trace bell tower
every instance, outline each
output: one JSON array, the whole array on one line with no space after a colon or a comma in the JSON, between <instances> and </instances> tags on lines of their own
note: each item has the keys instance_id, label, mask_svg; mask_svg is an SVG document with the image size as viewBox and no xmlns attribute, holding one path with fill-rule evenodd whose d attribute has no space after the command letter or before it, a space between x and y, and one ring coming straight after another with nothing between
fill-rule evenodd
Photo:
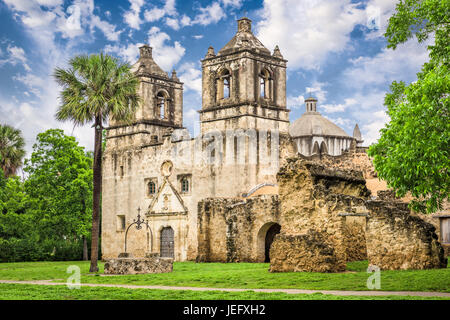
<instances>
[{"instance_id":1,"label":"bell tower","mask_svg":"<svg viewBox=\"0 0 450 320\"><path fill-rule=\"evenodd\" d=\"M281 133L287 133L289 124L289 111L286 107L286 67L287 61L283 57L277 45L272 53L253 35L252 30L251 20L245 17L237 20L237 34L216 54L213 48L209 48L205 57L202 61L202 108L200 112L201 129L202 133L215 129L223 130L234 129L254 129L277 130Z\"/></svg>"},{"instance_id":2,"label":"bell tower","mask_svg":"<svg viewBox=\"0 0 450 320\"><path fill-rule=\"evenodd\" d=\"M153 59L152 54L152 46L144 45L139 48L140 56L137 62L132 66L131 70L139 78L140 82L138 92L141 98L141 102L139 107L135 114L133 124L124 124L111 121L108 130L108 139L119 138L124 134L134 138L126 140L128 145L144 145L160 143L168 130L182 128L183 106L183 83L180 82L174 69L170 76L159 67Z\"/></svg>"}]
</instances>

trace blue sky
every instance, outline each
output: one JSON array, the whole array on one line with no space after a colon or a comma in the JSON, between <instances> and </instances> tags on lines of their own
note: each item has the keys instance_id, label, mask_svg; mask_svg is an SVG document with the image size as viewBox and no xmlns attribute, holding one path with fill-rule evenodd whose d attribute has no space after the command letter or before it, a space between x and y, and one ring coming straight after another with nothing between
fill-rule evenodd
<instances>
[{"instance_id":1,"label":"blue sky","mask_svg":"<svg viewBox=\"0 0 450 320\"><path fill-rule=\"evenodd\" d=\"M137 58L139 45L146 43L152 45L155 60L167 73L175 68L184 85L184 125L193 132L198 120L198 111L201 107L201 61L210 45L218 52L236 33L236 19L246 15L253 21L253 32L270 51L277 45L288 62L287 95L291 121L297 119L305 111L304 100L310 93L319 99L317 110L351 134L355 123L359 124L366 145L374 142L379 136L378 131L388 119L382 102L392 80L414 81L421 66L428 58L426 47L411 40L394 51L387 48L383 36L388 18L392 15L396 0L234 0L193 1L183 0L73 0L0 0L0 121L14 126L23 130L29 152L37 134L49 128L61 128L77 137L78 141L89 149L93 149L93 133L90 126L75 128L69 123L59 123L54 118L60 89L51 76L55 67L67 67L68 60L74 55L107 52L133 64Z\"/></svg>"}]
</instances>

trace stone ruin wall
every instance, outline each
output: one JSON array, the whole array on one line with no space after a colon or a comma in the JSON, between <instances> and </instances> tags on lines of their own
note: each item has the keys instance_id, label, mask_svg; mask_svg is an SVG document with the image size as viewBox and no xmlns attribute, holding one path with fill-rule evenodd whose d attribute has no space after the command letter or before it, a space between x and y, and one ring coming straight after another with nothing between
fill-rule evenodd
<instances>
[{"instance_id":1,"label":"stone ruin wall","mask_svg":"<svg viewBox=\"0 0 450 320\"><path fill-rule=\"evenodd\" d=\"M255 197L246 199L230 198L210 198L200 201L198 205L198 244L199 242L197 262L264 262L264 235L259 234L260 230L274 223L280 223L278 195L261 195Z\"/></svg>"},{"instance_id":2,"label":"stone ruin wall","mask_svg":"<svg viewBox=\"0 0 450 320\"><path fill-rule=\"evenodd\" d=\"M369 264L378 266L382 270L395 270L445 268L447 267L447 260L444 256L444 251L438 240L438 236L435 232L436 228L431 224L426 222L415 215L411 215L406 203L381 200L372 200L367 202L367 207L371 213L367 223L366 235L367 239L367 251Z\"/></svg>"},{"instance_id":3,"label":"stone ruin wall","mask_svg":"<svg viewBox=\"0 0 450 320\"><path fill-rule=\"evenodd\" d=\"M446 263L442 247L439 243L434 227L416 216L410 214L406 204L389 198L389 192L380 192L380 198L385 200L369 200L371 192L367 189L362 171L329 169L321 164L299 158L288 158L278 174L279 195L261 195L250 198L208 198L198 203L198 252L197 261L226 262L264 262L264 237L269 225L276 223L281 224L281 233L276 235L270 251L271 265L270 272L310 271L321 272L345 272L346 262L368 259L370 264L378 266L382 269L416 269L445 267Z\"/></svg>"},{"instance_id":4,"label":"stone ruin wall","mask_svg":"<svg viewBox=\"0 0 450 320\"><path fill-rule=\"evenodd\" d=\"M361 172L350 170L331 170L320 165L303 159L290 159L278 174L280 197L280 214L285 223L280 235L276 236L271 251L271 272L300 271L333 272L345 271L345 262L368 258L369 264L378 266L382 269L422 269L446 267L447 263L434 226L411 214L406 203L396 200L369 200L370 193L367 189ZM380 192L380 198L386 198L389 192Z\"/></svg>"},{"instance_id":5,"label":"stone ruin wall","mask_svg":"<svg viewBox=\"0 0 450 320\"><path fill-rule=\"evenodd\" d=\"M319 154L308 157L300 155L301 158L319 163L330 169L345 170L352 170L361 171L366 182L366 186L371 192L371 196L376 196L378 190L386 190L387 186L386 182L378 178L371 159L367 153L367 148L357 147L352 146L350 150L346 151L341 156L332 156L324 154L320 155Z\"/></svg>"},{"instance_id":6,"label":"stone ruin wall","mask_svg":"<svg viewBox=\"0 0 450 320\"><path fill-rule=\"evenodd\" d=\"M284 224L282 224L281 234L275 238L271 251L271 271L275 272L298 271L317 271L336 272L345 270L346 262L361 256L365 256L365 242L364 233L360 232L363 228L360 220L339 216L343 212L356 214L364 211L364 201L370 194L366 187L361 172L326 169L323 165L297 158L292 158L287 161L286 166L282 167L277 175L280 197L280 211ZM305 263L305 259L296 259L292 258L299 255L302 250L309 261ZM327 261L335 262L323 264L323 253L326 253ZM289 255L291 263L285 260ZM303 245L312 244L309 248Z\"/></svg>"}]
</instances>

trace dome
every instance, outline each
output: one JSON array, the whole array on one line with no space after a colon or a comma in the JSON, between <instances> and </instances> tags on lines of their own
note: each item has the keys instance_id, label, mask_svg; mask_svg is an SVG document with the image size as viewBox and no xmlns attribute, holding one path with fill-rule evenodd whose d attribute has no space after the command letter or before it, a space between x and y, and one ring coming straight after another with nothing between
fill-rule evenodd
<instances>
[{"instance_id":1,"label":"dome","mask_svg":"<svg viewBox=\"0 0 450 320\"><path fill-rule=\"evenodd\" d=\"M317 135L318 136L327 136L350 137L345 131L332 122L321 115L317 112L305 112L300 118L296 120L291 124L289 128L289 132L290 136L294 138L297 137Z\"/></svg>"}]
</instances>

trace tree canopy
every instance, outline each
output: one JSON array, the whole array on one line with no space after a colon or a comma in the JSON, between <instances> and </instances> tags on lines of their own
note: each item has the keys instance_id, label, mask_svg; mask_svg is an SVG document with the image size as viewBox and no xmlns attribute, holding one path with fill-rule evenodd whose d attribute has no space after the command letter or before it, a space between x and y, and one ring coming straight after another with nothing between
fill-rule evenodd
<instances>
[{"instance_id":1,"label":"tree canopy","mask_svg":"<svg viewBox=\"0 0 450 320\"><path fill-rule=\"evenodd\" d=\"M90 204L92 200L92 159L88 156L83 147L79 146L74 137L65 135L61 129L51 129L37 135L37 141L34 145L31 157L25 161L24 171L30 174L25 182L25 190L32 203L31 207L38 221L41 235L48 237L57 237L61 239L70 237L75 238L89 235L92 210Z\"/></svg>"},{"instance_id":2,"label":"tree canopy","mask_svg":"<svg viewBox=\"0 0 450 320\"><path fill-rule=\"evenodd\" d=\"M7 177L11 176L15 174L17 169L22 165L22 160L25 155L25 151L24 149L25 143L24 139L20 130L8 125L0 125L0 166L2 170L4 175Z\"/></svg>"},{"instance_id":3,"label":"tree canopy","mask_svg":"<svg viewBox=\"0 0 450 320\"><path fill-rule=\"evenodd\" d=\"M434 38L434 43L428 47L431 60L424 64L421 71L417 75L417 81L407 85L402 81L394 81L390 87L390 91L385 98L385 103L390 120L381 131L381 136L377 143L370 147L369 155L373 157L375 168L380 178L384 179L396 192L398 196L404 196L409 192L415 198L411 203L413 209L420 212L434 212L443 208L443 202L449 199L450 187L449 169L450 165L450 74L449 70L450 42L450 2L446 0L402 0L397 5L395 14L390 18L386 34L389 47L394 49L400 44L407 41L415 36L419 42Z\"/></svg>"}]
</instances>

